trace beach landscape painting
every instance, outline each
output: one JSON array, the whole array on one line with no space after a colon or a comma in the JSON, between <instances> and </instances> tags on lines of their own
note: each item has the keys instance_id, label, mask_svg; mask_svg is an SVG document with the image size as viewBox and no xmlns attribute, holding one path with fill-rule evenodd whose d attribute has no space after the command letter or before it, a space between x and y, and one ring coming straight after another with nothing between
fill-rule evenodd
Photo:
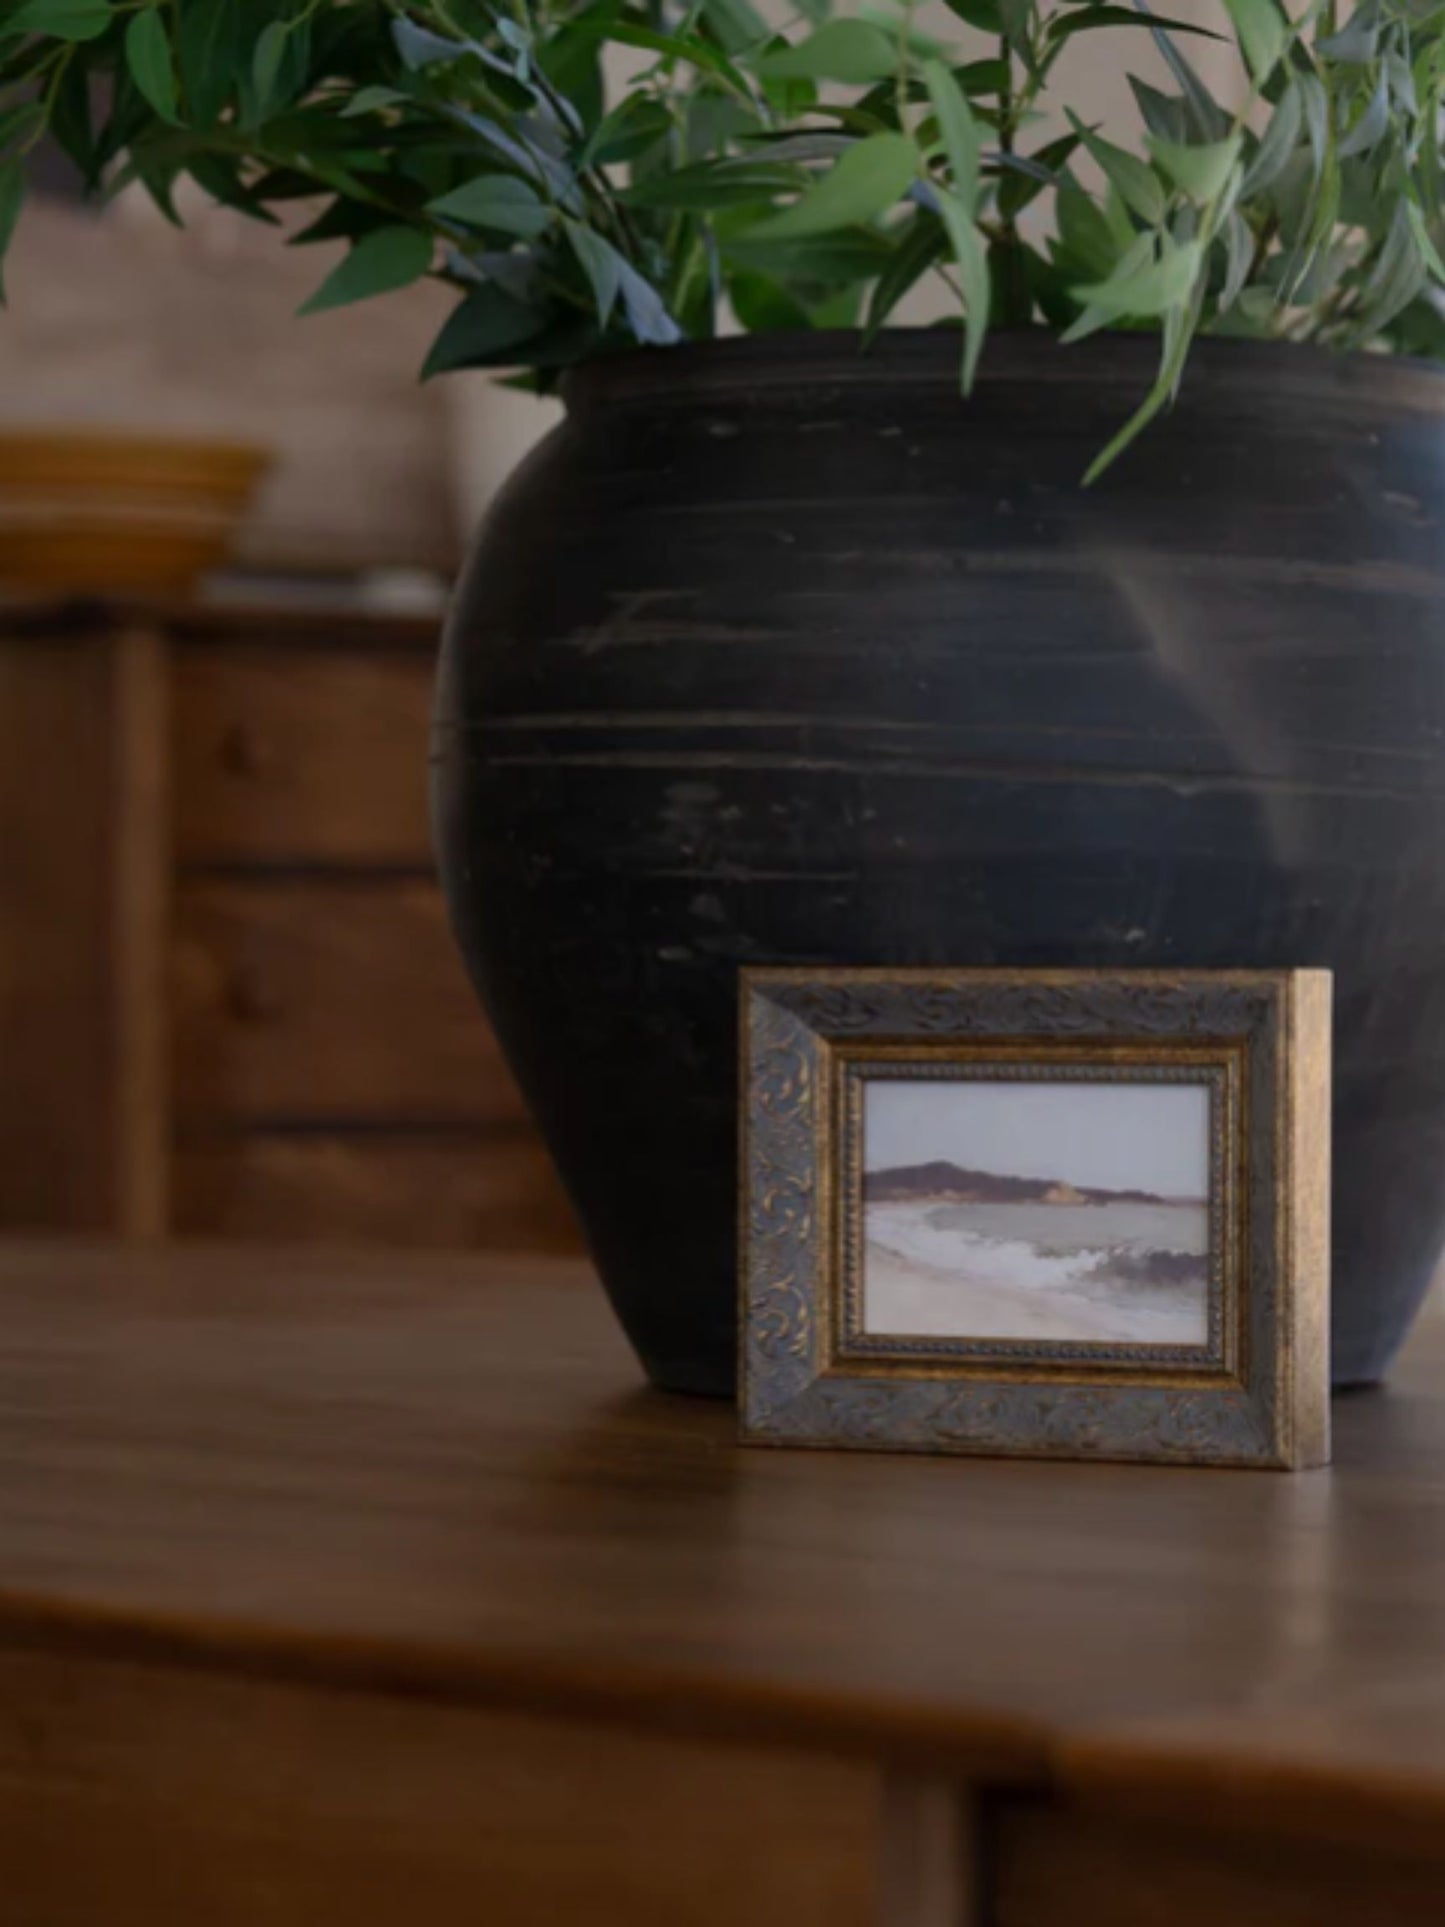
<instances>
[{"instance_id":1,"label":"beach landscape painting","mask_svg":"<svg viewBox=\"0 0 1445 1927\"><path fill-rule=\"evenodd\" d=\"M1203 1083L960 1077L870 1077L864 1085L861 1309L864 1335L1176 1347L1203 1346L1208 1342L1210 1276L1210 1093Z\"/></svg>"}]
</instances>

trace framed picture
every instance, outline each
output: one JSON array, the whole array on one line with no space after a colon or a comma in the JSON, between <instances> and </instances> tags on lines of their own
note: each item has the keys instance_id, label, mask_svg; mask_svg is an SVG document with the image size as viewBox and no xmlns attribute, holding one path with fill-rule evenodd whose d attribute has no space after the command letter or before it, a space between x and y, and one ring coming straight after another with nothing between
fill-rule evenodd
<instances>
[{"instance_id":1,"label":"framed picture","mask_svg":"<svg viewBox=\"0 0 1445 1927\"><path fill-rule=\"evenodd\" d=\"M1328 1459L1328 1233L1331 979L1325 972L762 970L743 973L743 1425L746 1438L768 1444L1166 1461L1298 1469Z\"/></svg>"}]
</instances>

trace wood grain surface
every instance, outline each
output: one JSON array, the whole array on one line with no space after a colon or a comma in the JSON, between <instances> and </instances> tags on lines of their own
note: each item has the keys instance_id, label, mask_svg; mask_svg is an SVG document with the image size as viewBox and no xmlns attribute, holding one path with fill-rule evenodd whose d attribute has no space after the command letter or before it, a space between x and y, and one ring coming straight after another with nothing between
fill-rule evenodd
<instances>
[{"instance_id":1,"label":"wood grain surface","mask_svg":"<svg viewBox=\"0 0 1445 1927\"><path fill-rule=\"evenodd\" d=\"M0 593L0 620L6 632L23 638L55 640L96 633L117 626L158 628L185 645L257 647L282 643L297 650L407 652L434 659L441 624L439 615L400 614L368 608L349 590L315 602L291 598L279 601L272 595L204 600L191 598L36 594L6 590Z\"/></svg>"},{"instance_id":2,"label":"wood grain surface","mask_svg":"<svg viewBox=\"0 0 1445 1927\"><path fill-rule=\"evenodd\" d=\"M175 1154L175 1229L177 1233L274 1242L279 1238L439 1248L578 1252L581 1244L568 1204L548 1157L530 1126L403 1133L387 1130L340 1132L209 1132L179 1140Z\"/></svg>"},{"instance_id":3,"label":"wood grain surface","mask_svg":"<svg viewBox=\"0 0 1445 1927\"><path fill-rule=\"evenodd\" d=\"M990 1927L1198 1927L1227 1922L1230 1927L1436 1927L1445 1909L1445 1890L1438 1862L1375 1854L1335 1840L1286 1841L1264 1836L1239 1839L1196 1825L1149 1826L1010 1802L993 1816Z\"/></svg>"},{"instance_id":4,"label":"wood grain surface","mask_svg":"<svg viewBox=\"0 0 1445 1927\"><path fill-rule=\"evenodd\" d=\"M108 968L117 1027L110 1068L113 1085L114 1227L121 1236L144 1239L163 1237L170 1227L171 1151L169 924L173 883L171 767L167 750L171 692L165 638L154 626L135 625L117 633L110 655L113 685L112 774L106 806L113 850Z\"/></svg>"},{"instance_id":5,"label":"wood grain surface","mask_svg":"<svg viewBox=\"0 0 1445 1927\"><path fill-rule=\"evenodd\" d=\"M177 799L178 858L183 865L249 862L268 864L395 863L430 873L432 858L427 799L427 745L434 675L431 657L413 650L299 651L292 645L182 646L175 656L173 753Z\"/></svg>"},{"instance_id":6,"label":"wood grain surface","mask_svg":"<svg viewBox=\"0 0 1445 1927\"><path fill-rule=\"evenodd\" d=\"M526 1111L468 981L449 930L441 895L434 884L381 878L279 882L261 878L182 883L174 907L174 1104L182 1131L204 1120L340 1120L403 1123L521 1123Z\"/></svg>"},{"instance_id":7,"label":"wood grain surface","mask_svg":"<svg viewBox=\"0 0 1445 1927\"><path fill-rule=\"evenodd\" d=\"M566 1262L195 1249L148 1255L60 1244L7 1248L0 1269L0 1646L587 1720L645 1731L866 1756L1039 1790L1121 1816L1167 1789L1192 1822L1332 1836L1347 1806L1359 1840L1439 1853L1445 1798L1445 1620L1436 1607L1445 1584L1445 1343L1428 1326L1396 1389L1339 1401L1334 1469L1298 1475L747 1451L728 1407L648 1393L583 1268Z\"/></svg>"},{"instance_id":8,"label":"wood grain surface","mask_svg":"<svg viewBox=\"0 0 1445 1927\"><path fill-rule=\"evenodd\" d=\"M474 1921L511 1927L869 1927L875 1804L866 1767L788 1752L709 1747L694 1740L593 1730L511 1714L107 1661L78 1669L63 1656L0 1654L0 1862L5 1868L5 1917L21 1927L431 1927Z\"/></svg>"},{"instance_id":9,"label":"wood grain surface","mask_svg":"<svg viewBox=\"0 0 1445 1927\"><path fill-rule=\"evenodd\" d=\"M165 700L156 675L154 634L143 627L72 632L61 645L7 631L0 623L0 1224L152 1232L164 1210L163 1040L154 1018L166 961L156 915L166 811L155 753Z\"/></svg>"},{"instance_id":10,"label":"wood grain surface","mask_svg":"<svg viewBox=\"0 0 1445 1927\"><path fill-rule=\"evenodd\" d=\"M457 956L430 863L426 800L429 708L438 618L377 615L359 608L0 596L0 1225L9 1230L79 1230L141 1238L200 1232L243 1238L579 1250L575 1221Z\"/></svg>"}]
</instances>

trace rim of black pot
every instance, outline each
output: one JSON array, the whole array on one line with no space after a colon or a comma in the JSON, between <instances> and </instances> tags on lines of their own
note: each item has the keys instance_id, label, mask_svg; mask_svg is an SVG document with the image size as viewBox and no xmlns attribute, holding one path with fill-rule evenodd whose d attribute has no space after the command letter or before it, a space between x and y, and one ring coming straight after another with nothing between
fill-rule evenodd
<instances>
[{"instance_id":1,"label":"rim of black pot","mask_svg":"<svg viewBox=\"0 0 1445 1927\"><path fill-rule=\"evenodd\" d=\"M569 411L634 399L739 401L818 388L922 387L958 396L961 343L956 328L889 328L866 348L859 330L824 330L745 335L602 355L568 370L560 385ZM1445 413L1445 367L1420 358L1366 352L1342 353L1314 345L1205 335L1193 343L1184 383L1186 393L1218 381L1304 402L1367 399L1415 411ZM979 364L977 386L1046 379L1053 385L1116 386L1142 397L1158 369L1159 337L1142 331L1103 331L1081 343L1065 345L1048 329L991 331Z\"/></svg>"}]
</instances>

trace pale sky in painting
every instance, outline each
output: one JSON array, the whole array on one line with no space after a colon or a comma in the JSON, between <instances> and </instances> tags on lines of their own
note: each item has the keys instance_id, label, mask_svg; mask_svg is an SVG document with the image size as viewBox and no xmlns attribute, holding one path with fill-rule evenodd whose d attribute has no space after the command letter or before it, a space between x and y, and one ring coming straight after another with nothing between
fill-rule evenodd
<instances>
[{"instance_id":1,"label":"pale sky in painting","mask_svg":"<svg viewBox=\"0 0 1445 1927\"><path fill-rule=\"evenodd\" d=\"M1082 1187L1144 1190L1168 1197L1202 1198L1208 1194L1209 1092L1200 1084L1028 1083L963 1079L869 1079L864 1120L864 1166L869 1172L948 1159L959 1166L998 1175L1058 1179Z\"/></svg>"}]
</instances>

